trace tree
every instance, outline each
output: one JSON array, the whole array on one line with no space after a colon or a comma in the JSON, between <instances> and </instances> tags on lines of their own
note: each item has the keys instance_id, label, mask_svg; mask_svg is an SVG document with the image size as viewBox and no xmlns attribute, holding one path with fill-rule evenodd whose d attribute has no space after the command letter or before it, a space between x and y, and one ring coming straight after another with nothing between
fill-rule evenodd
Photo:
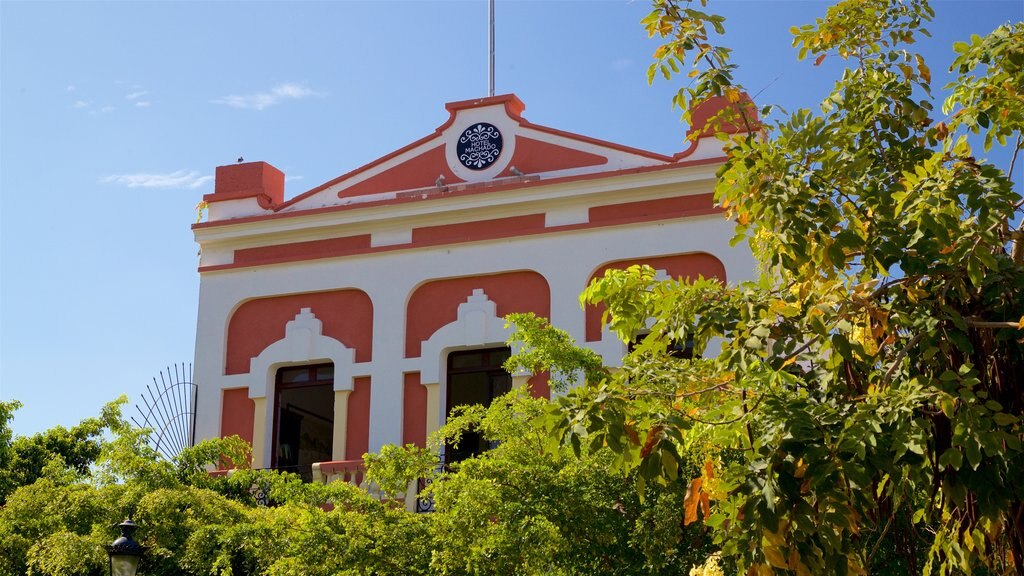
<instances>
[{"instance_id":1,"label":"tree","mask_svg":"<svg viewBox=\"0 0 1024 576\"><path fill-rule=\"evenodd\" d=\"M673 99L684 113L716 96L730 103L716 120L749 129L737 135L719 134L729 153L715 190L717 202L736 224L736 241L748 240L763 267L758 282L730 287L709 280L657 282L648 267L610 272L587 289L582 300L606 305L605 321L627 342L653 321L651 333L614 374L585 371L588 383L555 402L546 417L556 445L611 449L617 468L636 471L639 486L675 483L684 449L702 441L717 446L701 476L691 479L685 502L688 523L702 518L727 559L742 573L949 573L982 569L1007 575L1024 569L1024 490L1021 416L1024 411L1024 281L1021 197L1011 184L1024 126L1024 23L1009 24L954 47L956 80L946 88L945 118L936 122L929 67L910 47L934 13L925 0L845 0L828 9L826 17L792 31L799 57L842 58L848 66L817 111L797 110L772 122L773 108L752 109L725 48L711 39L724 31L724 18L699 11L687 0L654 0L654 11L643 21L651 35L664 39L648 75L669 78L691 67L692 84ZM968 133L983 134L985 147L1011 142L1014 157L1006 171L974 156ZM578 356L532 351L527 367L569 372L583 368ZM720 353L708 359L678 360L666 352L673 342L691 340L702 353L713 339L721 340ZM552 347L528 328L521 338Z\"/></svg>"},{"instance_id":2,"label":"tree","mask_svg":"<svg viewBox=\"0 0 1024 576\"><path fill-rule=\"evenodd\" d=\"M715 96L731 103L717 120L748 130L722 139L729 152L715 197L764 265L759 282L728 287L711 280L658 282L649 267L609 273L586 290L583 300L606 305L605 319L625 341L654 326L616 372L560 332L527 315L513 318L526 351L510 360L512 366L553 371L556 389L579 377L587 383L549 402L512 397L453 416L438 442L472 426L502 445L436 478L431 489L439 511L416 516L343 483L303 484L293 475L244 469L225 477L209 477L205 468L225 456L244 463L246 449L237 438L206 441L168 463L146 446L146 432L127 425L114 405L101 418L111 435L85 473L64 455L87 454L88 433L70 444L39 442L52 455L32 480L17 480L0 512L0 574L100 574L114 525L131 512L143 527L147 572L155 574L609 574L688 573L691 564L712 552L704 528L720 551L696 572L766 574L1020 572L1024 564L1024 460L1021 445L1024 285L1020 197L1010 185L1024 119L1024 24L1013 24L954 47L958 80L948 87L944 121L935 122L929 68L907 48L932 14L924 0L840 2L821 20L792 32L801 57L844 58L850 65L817 112L802 109L775 121L757 119L724 49L709 38L724 31L724 21L681 0L656 0L646 28L665 40L652 71L670 78L690 65L694 82L674 99L684 111ZM391 448L371 462L369 473L388 492L425 471L423 453ZM973 156L967 133L1014 145L1014 158L1006 172ZM698 354L718 349L715 357L681 360L667 353L675 342L692 340ZM0 453L6 466L17 440L0 424ZM253 487L266 492L276 506L256 507ZM13 406L0 403L0 423L6 424Z\"/></svg>"},{"instance_id":3,"label":"tree","mask_svg":"<svg viewBox=\"0 0 1024 576\"><path fill-rule=\"evenodd\" d=\"M0 402L0 490L0 506L4 503L8 495L17 487L31 484L44 475L44 469L53 461L57 461L59 466L65 466L79 476L85 476L100 454L102 435L109 425L103 417L86 419L70 429L58 426L31 436L13 437L9 425L15 410L20 407L20 402Z\"/></svg>"},{"instance_id":4,"label":"tree","mask_svg":"<svg viewBox=\"0 0 1024 576\"><path fill-rule=\"evenodd\" d=\"M119 402L103 409L109 436L101 437L95 464L82 474L60 458L50 459L36 479L13 490L0 512L0 576L27 574L98 576L107 572L105 548L116 536L116 524L129 515L142 527L136 536L147 549L141 573L160 575L301 574L305 575L526 574L682 574L712 551L711 543L698 526L684 527L680 501L686 486L652 487L638 494L630 477L607 467L613 455L605 449L575 453L569 448L548 452L541 449L545 432L535 423L546 403L517 391L495 401L487 410L475 407L453 416L435 440L438 446L471 428L501 446L436 476L430 492L436 501L436 513L414 514L389 498L436 465L436 452L413 447L389 447L376 455L366 455L367 473L383 499L342 481L325 484L303 483L296 474L240 469L227 476L211 476L206 470L226 457L234 462L248 462L248 446L236 437L204 441L166 461L147 445L148 431L133 427L121 418ZM696 455L684 462L686 475L696 471L701 457ZM266 494L271 506L258 505L255 492Z\"/></svg>"},{"instance_id":5,"label":"tree","mask_svg":"<svg viewBox=\"0 0 1024 576\"><path fill-rule=\"evenodd\" d=\"M236 463L248 461L248 444L236 437L208 440L184 450L172 460L165 460L148 445L148 430L133 427L120 414L125 399L106 405L102 415L110 436L96 439L100 451L93 466L82 473L59 457L50 459L36 479L15 489L0 509L0 575L101 575L109 572L104 548L116 537L116 524L131 515L143 528L136 536L147 549L141 570L146 574L425 574L430 557L426 519L382 504L360 489L344 483L304 484L297 475L245 469L224 477L211 476L206 470L225 457ZM257 506L253 487L259 487L277 504L271 508ZM78 443L92 448L91 438ZM50 430L39 437L55 436Z\"/></svg>"},{"instance_id":6,"label":"tree","mask_svg":"<svg viewBox=\"0 0 1024 576\"><path fill-rule=\"evenodd\" d=\"M684 527L680 502L686 485L650 486L642 492L635 491L633 477L611 467L612 454L606 448L575 450L567 446L545 451L546 431L537 422L549 402L515 390L484 409L476 405L452 416L434 441L440 446L472 427L497 444L495 448L459 464L455 470L433 481L431 492L437 506L429 521L435 541L430 571L435 574L564 575L684 575L712 551L711 542L697 526ZM680 463L687 474L698 471L700 455L695 452Z\"/></svg>"}]
</instances>

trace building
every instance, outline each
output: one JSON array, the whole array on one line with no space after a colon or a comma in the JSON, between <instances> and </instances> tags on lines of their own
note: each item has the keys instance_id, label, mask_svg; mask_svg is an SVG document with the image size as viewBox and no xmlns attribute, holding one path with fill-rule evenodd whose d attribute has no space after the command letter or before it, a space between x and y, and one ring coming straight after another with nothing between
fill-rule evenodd
<instances>
[{"instance_id":1,"label":"building","mask_svg":"<svg viewBox=\"0 0 1024 576\"><path fill-rule=\"evenodd\" d=\"M196 344L197 439L235 434L253 442L253 467L279 467L309 474L310 463L353 460L386 444L423 443L455 404L486 402L512 386L529 385L533 394L547 396L546 375L505 374L499 364L507 356L505 314L530 311L545 317L616 366L626 346L601 327L599 310L580 308L579 293L605 269L645 262L674 278L701 275L733 282L752 278L755 264L748 249L728 247L733 228L713 202L714 173L723 160L721 143L707 133L706 121L722 106L716 99L695 111L692 145L671 157L533 124L522 116L524 105L514 94L446 104L449 119L429 136L288 200L284 196L284 174L264 161L217 167L214 193L207 195L208 220L193 227L201 248L199 313Z\"/></svg>"}]
</instances>

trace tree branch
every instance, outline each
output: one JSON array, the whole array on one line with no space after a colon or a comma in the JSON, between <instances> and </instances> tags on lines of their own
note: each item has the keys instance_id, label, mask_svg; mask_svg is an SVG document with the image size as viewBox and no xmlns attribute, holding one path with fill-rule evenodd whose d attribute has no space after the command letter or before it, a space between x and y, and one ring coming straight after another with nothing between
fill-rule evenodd
<instances>
[{"instance_id":1,"label":"tree branch","mask_svg":"<svg viewBox=\"0 0 1024 576\"><path fill-rule=\"evenodd\" d=\"M911 348L919 342L923 336L921 333L918 333L901 349L886 372L880 385L879 388L886 386L890 381L896 370Z\"/></svg>"},{"instance_id":2,"label":"tree branch","mask_svg":"<svg viewBox=\"0 0 1024 576\"><path fill-rule=\"evenodd\" d=\"M981 329L999 329L1003 328L1022 329L1021 325L1017 322L1011 321L987 321L979 319L975 317L970 317L965 319L968 326Z\"/></svg>"}]
</instances>

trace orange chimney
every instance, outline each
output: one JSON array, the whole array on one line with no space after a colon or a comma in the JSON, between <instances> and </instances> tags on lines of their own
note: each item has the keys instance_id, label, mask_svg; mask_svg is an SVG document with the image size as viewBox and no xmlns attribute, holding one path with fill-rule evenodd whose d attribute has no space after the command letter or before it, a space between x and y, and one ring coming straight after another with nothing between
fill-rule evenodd
<instances>
[{"instance_id":1,"label":"orange chimney","mask_svg":"<svg viewBox=\"0 0 1024 576\"><path fill-rule=\"evenodd\" d=\"M261 208L269 209L282 203L284 199L284 173L268 163L260 161L219 166L216 168L214 193L203 196L206 203L255 197Z\"/></svg>"}]
</instances>

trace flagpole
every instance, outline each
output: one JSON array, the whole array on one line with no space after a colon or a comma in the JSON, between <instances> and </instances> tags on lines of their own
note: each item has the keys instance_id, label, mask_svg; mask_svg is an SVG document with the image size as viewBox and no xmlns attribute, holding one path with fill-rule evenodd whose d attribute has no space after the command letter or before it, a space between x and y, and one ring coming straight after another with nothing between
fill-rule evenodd
<instances>
[{"instance_id":1,"label":"flagpole","mask_svg":"<svg viewBox=\"0 0 1024 576\"><path fill-rule=\"evenodd\" d=\"M494 17L494 0L489 0L489 35L488 39L489 43L489 96L494 96L494 76L495 42Z\"/></svg>"}]
</instances>

